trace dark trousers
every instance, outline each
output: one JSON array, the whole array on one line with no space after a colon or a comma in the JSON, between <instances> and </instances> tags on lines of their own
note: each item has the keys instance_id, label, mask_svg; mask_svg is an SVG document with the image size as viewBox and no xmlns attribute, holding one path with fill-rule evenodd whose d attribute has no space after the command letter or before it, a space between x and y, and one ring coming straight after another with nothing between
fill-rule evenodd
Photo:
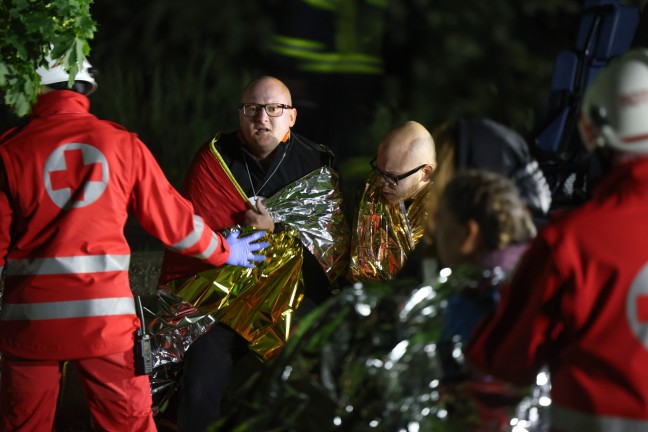
<instances>
[{"instance_id":1,"label":"dark trousers","mask_svg":"<svg viewBox=\"0 0 648 432\"><path fill-rule=\"evenodd\" d=\"M226 326L217 324L193 343L186 352L184 359L184 366L181 380L180 399L178 411L178 423L180 432L202 432L219 418L221 414L221 405L226 388L234 366L250 352L245 339ZM315 304L310 298L305 297L295 314L295 325L304 316L315 308Z\"/></svg>"},{"instance_id":2,"label":"dark trousers","mask_svg":"<svg viewBox=\"0 0 648 432\"><path fill-rule=\"evenodd\" d=\"M233 365L239 361L248 351L247 342L227 326L217 324L193 343L185 354L180 393L180 399L178 415L179 428L181 432L201 432L214 422L220 417L221 403Z\"/></svg>"}]
</instances>

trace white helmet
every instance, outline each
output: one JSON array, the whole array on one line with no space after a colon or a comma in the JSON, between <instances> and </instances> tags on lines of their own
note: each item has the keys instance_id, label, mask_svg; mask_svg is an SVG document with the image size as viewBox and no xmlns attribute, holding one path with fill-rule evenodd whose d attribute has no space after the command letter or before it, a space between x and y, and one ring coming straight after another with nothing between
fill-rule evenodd
<instances>
[{"instance_id":1,"label":"white helmet","mask_svg":"<svg viewBox=\"0 0 648 432\"><path fill-rule=\"evenodd\" d=\"M61 83L67 83L69 78L69 74L63 66L62 61L53 61L48 55L46 59L48 62L48 68L41 66L35 71L40 75L41 80L41 84L46 85ZM94 92L97 88L97 84L90 72L91 66L89 62L84 57L82 66L75 76L75 82L80 81L88 83L91 86L83 93L88 95Z\"/></svg>"},{"instance_id":2,"label":"white helmet","mask_svg":"<svg viewBox=\"0 0 648 432\"><path fill-rule=\"evenodd\" d=\"M593 150L598 146L608 146L620 152L638 154L648 154L648 48L633 48L609 64L594 80L585 93L579 121L579 129L581 137L588 150Z\"/></svg>"}]
</instances>

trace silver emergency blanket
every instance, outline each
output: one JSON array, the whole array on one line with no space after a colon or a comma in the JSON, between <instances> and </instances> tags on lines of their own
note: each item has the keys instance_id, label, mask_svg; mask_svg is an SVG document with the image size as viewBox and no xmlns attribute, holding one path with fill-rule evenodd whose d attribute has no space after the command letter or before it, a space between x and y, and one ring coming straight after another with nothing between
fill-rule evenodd
<instances>
[{"instance_id":1,"label":"silver emergency blanket","mask_svg":"<svg viewBox=\"0 0 648 432\"><path fill-rule=\"evenodd\" d=\"M342 197L338 184L339 180L336 172L327 167L323 167L288 186L266 200L265 204L274 220L289 226L298 231L302 243L317 259L327 275L329 282L334 283L346 272L348 266L350 235L349 228L342 209Z\"/></svg>"},{"instance_id":2,"label":"silver emergency blanket","mask_svg":"<svg viewBox=\"0 0 648 432\"><path fill-rule=\"evenodd\" d=\"M150 376L154 415L164 409L170 398L177 390L179 383L178 377L184 355L189 346L201 335L205 333L217 321L208 314L201 313L197 308L173 294L162 290L157 290L157 310L144 309L145 320L148 324L147 329L153 336L153 372Z\"/></svg>"},{"instance_id":3,"label":"silver emergency blanket","mask_svg":"<svg viewBox=\"0 0 648 432\"><path fill-rule=\"evenodd\" d=\"M471 386L466 384L454 386L445 382L437 342L443 323L443 314L449 289L446 285L424 286L405 292L393 285L365 282L350 287L309 315L300 332L288 342L278 357L271 360L264 371L250 378L242 385L239 397L229 403L225 410L227 414L213 426L215 431L254 430L291 432L308 431L370 431L393 432L466 431L529 431L538 432L547 430L550 383L543 372L539 384L512 394L520 395L508 404L501 404L494 409L505 411L505 428L491 429L471 392ZM457 341L452 352L459 361L463 357L461 341Z\"/></svg>"}]
</instances>

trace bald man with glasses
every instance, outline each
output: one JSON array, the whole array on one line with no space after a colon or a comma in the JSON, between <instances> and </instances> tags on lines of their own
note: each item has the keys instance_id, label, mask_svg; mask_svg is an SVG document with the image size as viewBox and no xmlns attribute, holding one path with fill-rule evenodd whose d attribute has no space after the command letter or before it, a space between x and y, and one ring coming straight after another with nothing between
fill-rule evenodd
<instances>
[{"instance_id":1,"label":"bald man with glasses","mask_svg":"<svg viewBox=\"0 0 648 432\"><path fill-rule=\"evenodd\" d=\"M250 354L265 358L271 356L287 332L276 330L266 331L271 322L277 329L288 328L294 317L295 321L332 295L336 288L337 279L343 279L347 266L349 228L337 203L338 194L334 154L328 147L305 138L292 130L297 118L297 109L293 105L290 91L284 83L275 77L263 76L252 81L243 89L237 111L240 128L231 132L219 132L198 150L185 178L182 191L210 227L233 224L267 231L277 254L270 257L275 263L289 260L283 254L292 244L291 239L297 238L295 258L300 267L287 275L287 283L276 282L281 277L264 267L256 269L263 277L236 278L220 280L209 265L166 251L161 269L160 284L175 292L191 291L204 280L234 293L223 304L231 309L236 300L251 298L249 302L242 300L236 305L244 311L239 314L219 311L218 322L191 344L184 357L178 413L178 425L181 432L201 431L218 419L229 401L226 392L227 386L235 386L230 379L235 368L245 368L259 363L242 361ZM297 283L294 300L279 294L273 299L264 298L279 285L289 292L293 278ZM261 332L269 336L259 342ZM280 309L287 300L291 303ZM250 303L247 309L240 305Z\"/></svg>"},{"instance_id":2,"label":"bald man with glasses","mask_svg":"<svg viewBox=\"0 0 648 432\"><path fill-rule=\"evenodd\" d=\"M352 233L351 262L348 278L352 281L393 279L403 268L408 258L422 239L428 214L428 200L432 186L432 177L437 165L434 141L427 129L418 122L409 121L394 128L385 135L378 148L377 156L370 162L373 169L367 179L359 202Z\"/></svg>"},{"instance_id":3,"label":"bald man with glasses","mask_svg":"<svg viewBox=\"0 0 648 432\"><path fill-rule=\"evenodd\" d=\"M380 184L383 198L392 205L398 205L401 201L406 203L411 200L422 190L431 184L431 178L436 166L436 156L433 138L424 126L414 121L409 121L388 132L379 145L377 156L371 162L372 169L382 178Z\"/></svg>"}]
</instances>

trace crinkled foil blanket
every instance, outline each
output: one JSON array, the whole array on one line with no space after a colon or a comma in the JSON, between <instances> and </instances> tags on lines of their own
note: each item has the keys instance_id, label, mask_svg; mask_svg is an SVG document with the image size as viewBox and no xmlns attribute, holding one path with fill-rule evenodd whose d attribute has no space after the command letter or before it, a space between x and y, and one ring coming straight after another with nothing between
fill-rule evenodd
<instances>
[{"instance_id":1,"label":"crinkled foil blanket","mask_svg":"<svg viewBox=\"0 0 648 432\"><path fill-rule=\"evenodd\" d=\"M222 410L227 414L215 423L210 431L278 431L287 432L318 431L388 432L471 431L547 431L548 413L540 400L549 396L550 384L524 389L514 405L504 407L512 424L504 429L491 429L480 421L473 399L459 387L450 392L445 386L436 342L441 330L446 292L426 285L406 292L397 292L387 285L369 284L357 284L344 290L308 316L298 331L275 358L266 363L266 368L243 383L236 395ZM461 354L461 343L457 342L455 349Z\"/></svg>"},{"instance_id":2,"label":"crinkled foil blanket","mask_svg":"<svg viewBox=\"0 0 648 432\"><path fill-rule=\"evenodd\" d=\"M352 240L349 275L349 279L353 281L380 280L391 280L403 266L408 257L422 238L424 231L424 223L429 217L427 205L432 185L425 188L417 194L407 208L402 202L398 205L389 204L381 198L380 177L374 172L368 178L358 207Z\"/></svg>"},{"instance_id":3,"label":"crinkled foil blanket","mask_svg":"<svg viewBox=\"0 0 648 432\"><path fill-rule=\"evenodd\" d=\"M302 244L317 258L331 283L343 275L348 265L348 226L344 218L336 174L323 167L288 186L266 200L266 206L276 222L282 222L286 228L282 233L265 235L271 246L263 252L269 259L251 269L227 265L202 272L181 283L170 283L167 291L158 291L158 307L147 309L147 329L154 337L154 369L151 375L151 386L155 411L163 410L178 386L178 376L184 354L193 341L208 330L216 322L225 323L248 341L250 349L266 360L287 341L290 335L293 313L303 298L303 280L301 270L303 255ZM243 229L243 236L251 229Z\"/></svg>"}]
</instances>

